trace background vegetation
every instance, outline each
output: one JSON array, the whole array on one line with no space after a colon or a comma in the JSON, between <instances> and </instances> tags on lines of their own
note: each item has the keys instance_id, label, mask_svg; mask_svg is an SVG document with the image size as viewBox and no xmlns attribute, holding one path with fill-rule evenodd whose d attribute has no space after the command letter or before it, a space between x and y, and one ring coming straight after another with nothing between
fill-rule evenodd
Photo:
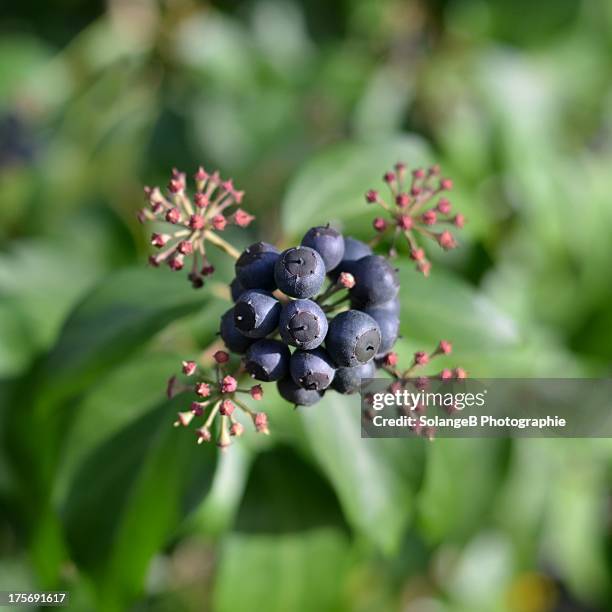
<instances>
[{"instance_id":1,"label":"background vegetation","mask_svg":"<svg viewBox=\"0 0 612 612\"><path fill-rule=\"evenodd\" d=\"M612 597L610 498L612 448L608 440L360 440L356 401L331 396L313 409L294 412L267 391L272 436L248 435L223 456L170 426L182 399L164 402L164 382L181 358L197 354L214 339L216 317L226 306L219 284L195 293L182 276L146 269L147 238L135 219L144 184L165 183L172 165L192 173L200 162L234 177L259 221L232 239L242 245L260 237L288 245L310 226L329 220L361 237L370 234L362 195L397 158L418 166L436 160L455 181L453 204L469 218L460 249L434 257L433 277L426 281L402 263L402 354L452 339L456 350L450 361L477 376L609 376L612 351L612 206L612 3L593 0L433 0L264 0L215 2L132 0L60 0L3 6L0 48L0 589L68 589L76 610L329 610L484 611L604 610ZM221 258L216 281L228 281L232 267Z\"/></svg>"}]
</instances>

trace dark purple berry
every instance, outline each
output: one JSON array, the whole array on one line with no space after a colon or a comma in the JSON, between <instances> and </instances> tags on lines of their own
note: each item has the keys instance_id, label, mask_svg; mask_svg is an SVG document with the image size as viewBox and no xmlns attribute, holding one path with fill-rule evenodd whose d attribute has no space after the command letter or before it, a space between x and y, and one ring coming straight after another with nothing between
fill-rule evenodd
<instances>
[{"instance_id":1,"label":"dark purple berry","mask_svg":"<svg viewBox=\"0 0 612 612\"><path fill-rule=\"evenodd\" d=\"M233 302L236 302L239 298L247 289L239 282L238 278L234 278L230 284L230 288L231 298Z\"/></svg>"},{"instance_id":2,"label":"dark purple berry","mask_svg":"<svg viewBox=\"0 0 612 612\"><path fill-rule=\"evenodd\" d=\"M358 260L352 267L351 272L355 279L355 285L350 291L351 297L357 302L367 307L390 301L397 296L399 289L399 280L395 270L384 257L376 255L369 255Z\"/></svg>"},{"instance_id":3,"label":"dark purple berry","mask_svg":"<svg viewBox=\"0 0 612 612\"><path fill-rule=\"evenodd\" d=\"M353 394L360 390L362 379L374 378L376 368L373 360L364 364L353 367L342 367L337 369L332 384L333 389L342 394Z\"/></svg>"},{"instance_id":4,"label":"dark purple berry","mask_svg":"<svg viewBox=\"0 0 612 612\"><path fill-rule=\"evenodd\" d=\"M279 380L288 374L290 355L288 347L278 340L266 339L262 339L253 343L249 348L245 357L245 368L250 375L254 378L261 381L267 382Z\"/></svg>"},{"instance_id":5,"label":"dark purple berry","mask_svg":"<svg viewBox=\"0 0 612 612\"><path fill-rule=\"evenodd\" d=\"M305 389L296 384L290 376L277 381L277 387L280 395L287 401L295 405L309 406L314 404L319 401L323 396L322 392L314 390Z\"/></svg>"},{"instance_id":6,"label":"dark purple berry","mask_svg":"<svg viewBox=\"0 0 612 612\"><path fill-rule=\"evenodd\" d=\"M325 276L325 264L317 251L308 247L299 246L288 249L281 254L275 265L274 274L276 283L279 289L289 296L297 298L309 298L316 294L322 287Z\"/></svg>"},{"instance_id":7,"label":"dark purple berry","mask_svg":"<svg viewBox=\"0 0 612 612\"><path fill-rule=\"evenodd\" d=\"M324 262L326 272L329 272L338 266L344 255L344 240L342 236L339 232L327 225L312 228L307 232L302 240L301 244L317 251L321 256Z\"/></svg>"},{"instance_id":8,"label":"dark purple berry","mask_svg":"<svg viewBox=\"0 0 612 612\"><path fill-rule=\"evenodd\" d=\"M381 333L378 324L372 317L358 310L349 310L340 313L330 322L326 342L327 351L338 366L352 367L368 362L378 353L381 342Z\"/></svg>"},{"instance_id":9,"label":"dark purple berry","mask_svg":"<svg viewBox=\"0 0 612 612\"><path fill-rule=\"evenodd\" d=\"M323 348L318 348L311 351L305 351L299 350L295 351L291 357L289 367L291 376L295 382L297 384L305 389L312 390L321 391L327 388L331 383L333 379L335 371L335 366L330 357Z\"/></svg>"},{"instance_id":10,"label":"dark purple berry","mask_svg":"<svg viewBox=\"0 0 612 612\"><path fill-rule=\"evenodd\" d=\"M279 251L274 246L264 242L258 242L246 248L236 262L235 266L236 276L245 289L262 289L271 291L275 289L276 285L274 279L274 268L279 256Z\"/></svg>"},{"instance_id":11,"label":"dark purple berry","mask_svg":"<svg viewBox=\"0 0 612 612\"><path fill-rule=\"evenodd\" d=\"M221 318L220 331L220 335L226 346L229 351L240 354L245 353L254 341L242 334L236 327L234 321L234 309L233 307L226 311Z\"/></svg>"},{"instance_id":12,"label":"dark purple berry","mask_svg":"<svg viewBox=\"0 0 612 612\"><path fill-rule=\"evenodd\" d=\"M364 308L364 312L374 318L378 324L381 332L381 344L378 351L377 357L387 354L392 348L398 337L400 320L392 311L377 307Z\"/></svg>"},{"instance_id":13,"label":"dark purple berry","mask_svg":"<svg viewBox=\"0 0 612 612\"><path fill-rule=\"evenodd\" d=\"M341 272L352 272L352 264L358 260L364 257L372 254L372 250L366 243L350 237L344 237L344 253L341 261L329 275L332 280L336 280Z\"/></svg>"},{"instance_id":14,"label":"dark purple berry","mask_svg":"<svg viewBox=\"0 0 612 612\"><path fill-rule=\"evenodd\" d=\"M328 329L327 317L319 305L310 300L293 300L284 305L280 315L279 330L283 341L300 349L311 350L322 344Z\"/></svg>"},{"instance_id":15,"label":"dark purple berry","mask_svg":"<svg viewBox=\"0 0 612 612\"><path fill-rule=\"evenodd\" d=\"M252 338L262 338L270 334L277 328L280 314L282 308L280 302L267 292L255 290L246 290L237 301L234 307L234 321L237 329L246 336Z\"/></svg>"}]
</instances>

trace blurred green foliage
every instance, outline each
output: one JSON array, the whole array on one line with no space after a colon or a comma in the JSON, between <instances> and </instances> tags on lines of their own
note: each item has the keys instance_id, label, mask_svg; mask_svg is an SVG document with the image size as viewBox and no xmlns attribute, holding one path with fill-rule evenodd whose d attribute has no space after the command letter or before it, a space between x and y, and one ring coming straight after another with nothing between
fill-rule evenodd
<instances>
[{"instance_id":1,"label":"blurred green foliage","mask_svg":"<svg viewBox=\"0 0 612 612\"><path fill-rule=\"evenodd\" d=\"M612 354L612 206L612 3L593 0L496 0L263 0L199 3L194 0L110 0L106 3L60 0L3 7L0 51L0 589L68 589L74 610L330 610L483 611L604 610L612 599L612 544L609 519L612 448L607 440L361 440L355 399L331 397L313 409L294 411L267 391L272 437L247 436L222 456L170 427L181 398L165 401L164 380L184 357L195 355L214 340L217 316L225 307L218 288L232 276L228 261L216 260L218 284L197 293L170 271L146 269L146 237L135 219L144 184L164 184L172 165L192 173L199 164L219 168L247 192L246 208L259 217L251 230L231 236L240 246L258 237L288 245L313 224L329 221L361 238L369 235L369 214L361 196L399 158L416 167L436 160L455 181L453 204L469 218L458 251L432 254L433 274L425 281L402 260L402 354L430 347L441 337L454 341L455 351L447 360L478 376L608 376Z\"/></svg>"}]
</instances>

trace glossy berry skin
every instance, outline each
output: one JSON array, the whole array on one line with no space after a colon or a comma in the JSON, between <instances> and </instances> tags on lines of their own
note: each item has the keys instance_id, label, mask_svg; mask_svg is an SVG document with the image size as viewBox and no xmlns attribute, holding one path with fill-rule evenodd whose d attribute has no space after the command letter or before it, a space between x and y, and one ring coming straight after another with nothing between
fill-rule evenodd
<instances>
[{"instance_id":1,"label":"glossy berry skin","mask_svg":"<svg viewBox=\"0 0 612 612\"><path fill-rule=\"evenodd\" d=\"M301 299L291 301L284 305L280 314L279 331L284 342L305 350L311 350L321 345L327 333L328 327L327 317L319 305L310 300Z\"/></svg>"},{"instance_id":2,"label":"glossy berry skin","mask_svg":"<svg viewBox=\"0 0 612 612\"><path fill-rule=\"evenodd\" d=\"M313 227L307 232L302 240L301 244L317 251L321 256L324 262L326 272L329 272L338 266L344 255L345 246L344 245L344 240L341 234L336 230L328 226L323 226Z\"/></svg>"},{"instance_id":3,"label":"glossy berry skin","mask_svg":"<svg viewBox=\"0 0 612 612\"><path fill-rule=\"evenodd\" d=\"M351 272L355 279L355 286L350 290L350 294L354 301L367 307L390 301L397 296L399 289L399 280L396 272L383 256L370 255L358 260L352 267Z\"/></svg>"},{"instance_id":4,"label":"glossy berry skin","mask_svg":"<svg viewBox=\"0 0 612 612\"><path fill-rule=\"evenodd\" d=\"M353 367L342 367L337 369L335 376L332 382L332 388L342 394L353 394L360 390L362 379L374 378L376 369L374 361L366 362L368 363Z\"/></svg>"},{"instance_id":5,"label":"glossy berry skin","mask_svg":"<svg viewBox=\"0 0 612 612\"><path fill-rule=\"evenodd\" d=\"M291 357L289 367L290 373L295 383L304 388L309 390L322 391L330 385L334 377L336 367L325 350L320 347L311 351L305 351L299 350L295 351Z\"/></svg>"},{"instance_id":6,"label":"glossy berry skin","mask_svg":"<svg viewBox=\"0 0 612 612\"><path fill-rule=\"evenodd\" d=\"M309 406L318 402L323 396L322 392L314 390L305 389L296 384L294 380L289 376L278 381L277 386L280 395L287 401L295 405Z\"/></svg>"},{"instance_id":7,"label":"glossy berry skin","mask_svg":"<svg viewBox=\"0 0 612 612\"><path fill-rule=\"evenodd\" d=\"M325 278L325 265L319 253L310 247L299 246L288 249L282 253L275 264L274 273L275 280L279 289L289 296L297 298L308 298L318 293L322 286Z\"/></svg>"},{"instance_id":8,"label":"glossy berry skin","mask_svg":"<svg viewBox=\"0 0 612 612\"><path fill-rule=\"evenodd\" d=\"M253 343L249 348L245 357L245 368L252 377L258 380L266 382L275 381L285 377L288 373L290 354L288 347L278 340L266 339L262 339Z\"/></svg>"},{"instance_id":9,"label":"glossy berry skin","mask_svg":"<svg viewBox=\"0 0 612 612\"><path fill-rule=\"evenodd\" d=\"M353 367L368 362L378 353L381 342L381 333L377 322L371 317L363 312L356 310L350 310L340 313L330 322L326 342L327 351L338 366Z\"/></svg>"},{"instance_id":10,"label":"glossy berry skin","mask_svg":"<svg viewBox=\"0 0 612 612\"><path fill-rule=\"evenodd\" d=\"M274 268L279 256L279 251L274 246L264 242L258 242L246 248L237 260L235 265L236 277L245 289L260 289L272 291L276 288L274 277Z\"/></svg>"},{"instance_id":11,"label":"glossy berry skin","mask_svg":"<svg viewBox=\"0 0 612 612\"><path fill-rule=\"evenodd\" d=\"M280 314L282 307L279 301L275 299L272 295L266 292L257 290L246 290L237 301L234 307L234 320L236 328L243 334L250 338L262 338L270 334L277 328Z\"/></svg>"},{"instance_id":12,"label":"glossy berry skin","mask_svg":"<svg viewBox=\"0 0 612 612\"><path fill-rule=\"evenodd\" d=\"M375 307L365 308L364 312L374 318L378 324L381 332L381 343L378 352L376 356L382 356L387 354L392 348L398 338L400 321L398 317L391 311L383 308Z\"/></svg>"},{"instance_id":13,"label":"glossy berry skin","mask_svg":"<svg viewBox=\"0 0 612 612\"><path fill-rule=\"evenodd\" d=\"M253 340L243 335L236 327L234 321L234 309L233 307L226 311L221 318L220 331L220 336L224 342L228 350L233 353L242 354L246 352L253 342Z\"/></svg>"},{"instance_id":14,"label":"glossy berry skin","mask_svg":"<svg viewBox=\"0 0 612 612\"><path fill-rule=\"evenodd\" d=\"M247 290L240 282L238 278L234 278L230 284L230 291L232 302L236 302L243 293Z\"/></svg>"},{"instance_id":15,"label":"glossy berry skin","mask_svg":"<svg viewBox=\"0 0 612 612\"><path fill-rule=\"evenodd\" d=\"M332 280L336 280L341 272L351 272L352 266L356 261L364 257L372 254L372 250L366 243L350 237L344 237L344 253L341 261L329 275Z\"/></svg>"}]
</instances>

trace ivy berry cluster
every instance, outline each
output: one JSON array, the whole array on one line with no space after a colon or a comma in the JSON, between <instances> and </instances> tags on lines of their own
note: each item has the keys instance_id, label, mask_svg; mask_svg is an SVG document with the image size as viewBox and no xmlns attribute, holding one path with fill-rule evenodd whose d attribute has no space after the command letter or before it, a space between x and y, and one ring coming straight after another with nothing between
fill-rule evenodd
<instances>
[{"instance_id":1,"label":"ivy berry cluster","mask_svg":"<svg viewBox=\"0 0 612 612\"><path fill-rule=\"evenodd\" d=\"M398 338L400 322L399 277L389 258L397 254L393 245L386 257L373 252L392 225L373 221L378 234L369 244L343 234L328 225L310 228L298 245L282 251L267 242L256 242L240 252L218 235L230 223L244 227L255 218L238 207L244 195L229 181L222 181L217 172L210 174L201 167L195 175L196 191L192 200L187 196L185 174L174 170L165 196L160 188L144 189L149 205L139 212L139 220L175 225L171 233L153 232L151 242L159 251L149 259L154 267L166 263L173 271L182 269L188 256L193 257L189 279L196 289L204 285L204 277L215 272L205 255L208 242L235 259L235 276L229 287L233 305L221 316L219 334L226 348L215 352L213 368L202 368L194 361L183 361L181 377L173 376L167 384L168 397L188 391L194 395L189 409L178 414L175 426L188 426L198 417L204 421L196 430L198 443L214 440L223 449L245 431L238 414L243 413L260 433L269 434L267 413L252 410L245 399L260 401L265 393L261 383L276 383L279 395L294 406L312 406L331 390L345 395L359 392L362 379L373 378L378 371L391 378L394 385L406 383L416 368L426 365L433 356L450 353L450 342L442 341L433 353L417 352L410 367L402 372L397 369L398 355L392 350ZM432 209L421 211L441 192L453 187L448 179L440 179L436 187L433 182L440 172L436 165L427 171L413 170L409 193L405 193L405 164L396 164L394 173L384 174L398 210L393 210L375 191L366 193L367 202L377 203L390 213L393 224L393 241L402 232L410 246L410 256L426 276L430 266L414 240L413 231L435 239L444 249L457 246L447 229L439 235L425 229L424 215ZM445 198L434 205L443 215L435 221L449 222L450 204ZM462 370L443 370L437 378L445 379L465 376ZM248 375L258 383L241 386ZM464 221L456 215L452 221L458 228Z\"/></svg>"}]
</instances>

